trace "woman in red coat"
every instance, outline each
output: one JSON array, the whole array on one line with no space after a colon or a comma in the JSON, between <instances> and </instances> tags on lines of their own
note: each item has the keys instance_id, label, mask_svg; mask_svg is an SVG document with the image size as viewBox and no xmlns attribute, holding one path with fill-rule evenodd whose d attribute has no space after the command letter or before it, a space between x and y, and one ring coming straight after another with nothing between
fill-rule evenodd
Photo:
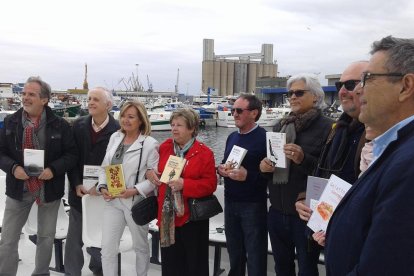
<instances>
[{"instance_id":1,"label":"woman in red coat","mask_svg":"<svg viewBox=\"0 0 414 276\"><path fill-rule=\"evenodd\" d=\"M160 145L160 155L158 171L162 173L170 155L178 156L186 160L181 176L176 180L161 184L155 174L147 174L150 180L159 184L158 207L158 225L160 229L161 245L162 275L193 276L209 275L208 251L209 233L209 220L197 221L189 221L190 215L188 203L188 198L201 198L212 194L216 189L217 179L213 152L204 144L196 140L199 124L199 116L193 109L181 109L174 112L170 119L172 136Z\"/></svg>"}]
</instances>

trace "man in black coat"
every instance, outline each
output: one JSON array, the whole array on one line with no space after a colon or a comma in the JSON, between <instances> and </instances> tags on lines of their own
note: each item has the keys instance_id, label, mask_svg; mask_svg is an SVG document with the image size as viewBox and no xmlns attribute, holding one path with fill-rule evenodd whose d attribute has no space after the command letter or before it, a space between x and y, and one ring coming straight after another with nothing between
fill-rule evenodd
<instances>
[{"instance_id":1,"label":"man in black coat","mask_svg":"<svg viewBox=\"0 0 414 276\"><path fill-rule=\"evenodd\" d=\"M5 119L4 126L0 132L0 169L6 172L6 192L7 196L1 235L0 248L0 275L16 275L19 261L18 250L18 244L22 229L27 220L29 213L34 202L38 203L38 224L34 275L49 275L49 267L55 235L58 210L64 193L65 179L65 173L75 165L77 150L73 138L73 134L69 125L64 119L57 117L47 105L51 95L51 89L49 85L38 77L32 77L27 80L22 93L22 99L23 107ZM38 164L40 168L38 174L32 174L27 165L28 157L26 149L38 150L37 152L45 158L43 164ZM37 156L34 161L42 160L41 156Z\"/></svg>"},{"instance_id":2,"label":"man in black coat","mask_svg":"<svg viewBox=\"0 0 414 276\"><path fill-rule=\"evenodd\" d=\"M89 115L80 118L75 121L73 125L73 130L79 154L78 159L77 166L67 174L70 183L69 200L70 207L69 220L69 227L65 252L65 275L81 275L81 271L84 264L82 234L82 204L81 197L86 194L96 195L95 186L90 187L86 187L83 182L84 165L89 165L100 166L105 155L107 145L112 134L119 129L119 123L107 112L112 108L113 100L111 92L104 88L100 87L92 88L88 93L88 105ZM88 248L87 250L91 255L91 259L89 267L95 274L101 274L102 269L100 249L96 248Z\"/></svg>"}]
</instances>

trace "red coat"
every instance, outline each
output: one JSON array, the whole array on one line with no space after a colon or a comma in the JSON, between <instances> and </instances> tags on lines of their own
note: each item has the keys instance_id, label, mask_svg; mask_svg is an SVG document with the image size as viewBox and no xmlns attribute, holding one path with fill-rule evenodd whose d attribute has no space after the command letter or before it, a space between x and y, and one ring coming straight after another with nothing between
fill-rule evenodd
<instances>
[{"instance_id":1,"label":"red coat","mask_svg":"<svg viewBox=\"0 0 414 276\"><path fill-rule=\"evenodd\" d=\"M184 215L181 217L175 217L175 226L181 226L189 220L189 215L188 198L198 198L210 195L216 190L217 184L217 179L214 156L213 152L205 145L196 140L185 156L187 161L180 178L184 180L183 190L184 206ZM170 138L160 145L159 152L160 156L158 170L161 174L164 169L166 163L170 155L174 155L173 140ZM164 201L167 184L162 183L159 188L158 201L158 225L160 224L161 218L162 206Z\"/></svg>"}]
</instances>

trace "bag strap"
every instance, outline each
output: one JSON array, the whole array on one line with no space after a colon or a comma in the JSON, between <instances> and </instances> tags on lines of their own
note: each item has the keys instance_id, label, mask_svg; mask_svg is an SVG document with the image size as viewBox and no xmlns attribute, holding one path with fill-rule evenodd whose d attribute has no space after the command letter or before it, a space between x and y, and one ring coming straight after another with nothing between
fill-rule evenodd
<instances>
[{"instance_id":1,"label":"bag strap","mask_svg":"<svg viewBox=\"0 0 414 276\"><path fill-rule=\"evenodd\" d=\"M143 138L145 139L141 142L142 146L140 155L138 167L136 176L135 183L139 182L138 181L139 176L139 172L141 164L143 152L143 145L145 141L146 138Z\"/></svg>"}]
</instances>

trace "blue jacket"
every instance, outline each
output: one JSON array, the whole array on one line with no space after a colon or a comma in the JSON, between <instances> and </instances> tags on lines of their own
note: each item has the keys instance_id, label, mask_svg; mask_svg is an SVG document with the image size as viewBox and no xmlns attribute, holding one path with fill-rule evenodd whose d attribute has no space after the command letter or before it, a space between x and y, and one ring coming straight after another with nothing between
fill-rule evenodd
<instances>
[{"instance_id":1,"label":"blue jacket","mask_svg":"<svg viewBox=\"0 0 414 276\"><path fill-rule=\"evenodd\" d=\"M46 107L46 134L45 157L45 168L50 168L54 174L53 178L45 182L44 186L45 190L45 201L49 202L57 200L63 197L65 184L65 173L76 165L77 149L73 138L73 134L70 126L64 119L55 115L49 107ZM11 173L12 169L15 164L24 166L22 145L23 137L22 115L23 107L13 114L7 117L4 122L4 127L0 132L0 169L6 172L6 195L17 200L21 200L23 196L24 181L16 179Z\"/></svg>"},{"instance_id":2,"label":"blue jacket","mask_svg":"<svg viewBox=\"0 0 414 276\"><path fill-rule=\"evenodd\" d=\"M390 144L383 153L357 181L347 193L335 211L328 226L326 239L325 256L327 275L337 276L346 275L414 275L414 213L413 209L414 191L414 121L398 131L398 139Z\"/></svg>"}]
</instances>

